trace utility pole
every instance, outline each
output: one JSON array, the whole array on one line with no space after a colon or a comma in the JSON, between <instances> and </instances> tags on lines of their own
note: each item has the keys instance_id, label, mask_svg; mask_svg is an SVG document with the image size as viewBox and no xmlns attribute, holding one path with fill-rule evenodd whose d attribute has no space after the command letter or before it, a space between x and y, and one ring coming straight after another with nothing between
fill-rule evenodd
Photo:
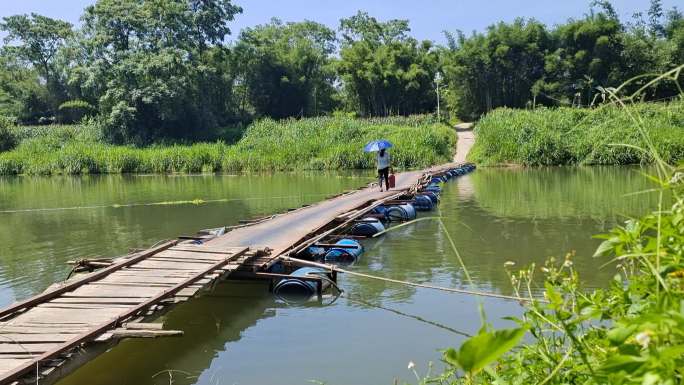
<instances>
[{"instance_id":1,"label":"utility pole","mask_svg":"<svg viewBox=\"0 0 684 385\"><path fill-rule=\"evenodd\" d=\"M441 81L442 81L442 77L440 72L437 72L434 80L436 84L437 102L437 114L438 120L441 120L440 105L440 89L439 89Z\"/></svg>"}]
</instances>

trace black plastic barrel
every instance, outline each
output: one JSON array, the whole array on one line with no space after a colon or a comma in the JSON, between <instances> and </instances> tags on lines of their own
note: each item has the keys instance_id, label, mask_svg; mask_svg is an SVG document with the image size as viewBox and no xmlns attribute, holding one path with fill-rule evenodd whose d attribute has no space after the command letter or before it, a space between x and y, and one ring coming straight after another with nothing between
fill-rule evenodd
<instances>
[{"instance_id":1,"label":"black plastic barrel","mask_svg":"<svg viewBox=\"0 0 684 385\"><path fill-rule=\"evenodd\" d=\"M364 236L369 237L374 235L380 232L385 230L385 227L379 219L375 218L364 218L359 222L353 225L350 230L350 234L358 236Z\"/></svg>"},{"instance_id":2,"label":"black plastic barrel","mask_svg":"<svg viewBox=\"0 0 684 385\"><path fill-rule=\"evenodd\" d=\"M300 277L323 275L327 272L325 269L314 267L302 267L293 272L289 276L292 278L286 278L281 280L274 286L273 291L276 296L286 301L298 301L303 299L307 299L316 294L317 290L317 283L314 281L304 280ZM323 288L330 285L324 279L323 284Z\"/></svg>"},{"instance_id":3,"label":"black plastic barrel","mask_svg":"<svg viewBox=\"0 0 684 385\"><path fill-rule=\"evenodd\" d=\"M361 244L355 240L349 239L343 239L335 243L337 245L346 246L344 247L336 248L332 248L327 251L324 258L325 262L352 263L358 259L363 252L363 248Z\"/></svg>"},{"instance_id":4,"label":"black plastic barrel","mask_svg":"<svg viewBox=\"0 0 684 385\"><path fill-rule=\"evenodd\" d=\"M425 195L416 195L412 204L414 206L416 210L421 211L429 211L433 209L434 207L434 203L431 198Z\"/></svg>"},{"instance_id":5,"label":"black plastic barrel","mask_svg":"<svg viewBox=\"0 0 684 385\"><path fill-rule=\"evenodd\" d=\"M419 195L427 197L432 201L433 205L433 206L439 203L439 195L433 192L423 192Z\"/></svg>"},{"instance_id":6,"label":"black plastic barrel","mask_svg":"<svg viewBox=\"0 0 684 385\"><path fill-rule=\"evenodd\" d=\"M389 207L387 215L390 221L407 221L412 220L416 218L416 211L413 205L409 204L403 204L401 205L393 206Z\"/></svg>"}]
</instances>

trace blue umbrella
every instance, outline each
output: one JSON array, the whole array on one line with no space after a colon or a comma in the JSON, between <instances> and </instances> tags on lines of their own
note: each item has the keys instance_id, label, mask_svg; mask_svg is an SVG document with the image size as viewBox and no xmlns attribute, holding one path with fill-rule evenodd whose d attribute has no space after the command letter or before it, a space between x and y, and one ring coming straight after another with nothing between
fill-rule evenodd
<instances>
[{"instance_id":1,"label":"blue umbrella","mask_svg":"<svg viewBox=\"0 0 684 385\"><path fill-rule=\"evenodd\" d=\"M365 153L366 152L377 152L381 150L386 149L393 147L392 143L386 140L382 139L381 140L377 140L369 142L364 148Z\"/></svg>"}]
</instances>

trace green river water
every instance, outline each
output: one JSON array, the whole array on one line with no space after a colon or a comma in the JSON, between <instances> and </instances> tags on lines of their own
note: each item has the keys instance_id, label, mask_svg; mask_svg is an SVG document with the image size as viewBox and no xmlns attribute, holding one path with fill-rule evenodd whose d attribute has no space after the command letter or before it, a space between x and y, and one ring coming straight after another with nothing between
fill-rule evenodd
<instances>
[{"instance_id":1,"label":"green river water","mask_svg":"<svg viewBox=\"0 0 684 385\"><path fill-rule=\"evenodd\" d=\"M520 307L512 301L477 298L340 275L340 285L347 295L295 306L276 301L263 284L239 282L223 283L212 293L182 304L163 317L167 328L185 330L183 337L152 340L126 340L61 381L59 385L180 384L311 384L311 379L333 385L415 383L414 374L406 369L409 361L414 361L420 374L425 372L429 361L439 363L439 349L457 345L480 327L479 304L481 300L489 321L496 326L507 326L502 317L520 314ZM0 303L1 307L41 291L68 275L67 260L83 257L117 256L132 248L149 246L157 241L206 228L235 224L241 219L260 216L321 200L327 195L360 186L372 179L369 173L288 173L271 175L105 176L0 179ZM613 275L610 267L599 269L603 261L590 258L599 242L591 237L632 216L642 214L655 207L655 196L624 196L651 187L637 168L482 169L446 184L439 210L475 282L473 288L464 281L463 270L435 221L424 221L398 229L377 240L363 241L367 251L351 269L394 279L511 294L511 288L502 266L507 260L523 265L576 251L575 265L588 287L602 287ZM178 202L196 199L208 201L200 205Z\"/></svg>"}]
</instances>

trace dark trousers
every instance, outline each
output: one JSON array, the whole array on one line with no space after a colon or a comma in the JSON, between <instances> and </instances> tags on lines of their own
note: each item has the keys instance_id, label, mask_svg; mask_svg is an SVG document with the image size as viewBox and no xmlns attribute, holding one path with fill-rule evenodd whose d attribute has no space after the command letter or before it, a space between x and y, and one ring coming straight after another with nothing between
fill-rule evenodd
<instances>
[{"instance_id":1,"label":"dark trousers","mask_svg":"<svg viewBox=\"0 0 684 385\"><path fill-rule=\"evenodd\" d=\"M380 187L382 188L383 177L384 178L386 187L386 190L389 190L390 186L389 185L389 167L381 169L378 169L379 183Z\"/></svg>"}]
</instances>

